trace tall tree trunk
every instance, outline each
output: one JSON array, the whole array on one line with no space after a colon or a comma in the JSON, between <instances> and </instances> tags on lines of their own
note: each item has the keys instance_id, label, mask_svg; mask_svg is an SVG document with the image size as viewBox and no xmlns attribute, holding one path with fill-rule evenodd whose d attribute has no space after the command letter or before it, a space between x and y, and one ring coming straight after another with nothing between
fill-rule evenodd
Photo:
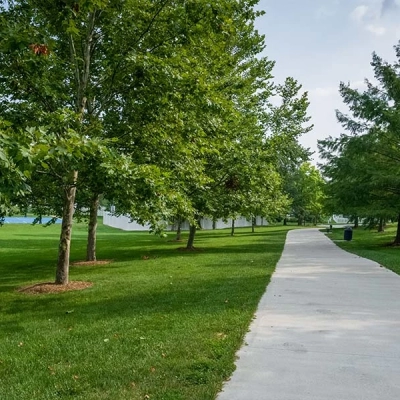
<instances>
[{"instance_id":1,"label":"tall tree trunk","mask_svg":"<svg viewBox=\"0 0 400 400\"><path fill-rule=\"evenodd\" d=\"M234 236L235 230L235 220L236 219L232 218L231 227L231 236Z\"/></svg>"},{"instance_id":2,"label":"tall tree trunk","mask_svg":"<svg viewBox=\"0 0 400 400\"><path fill-rule=\"evenodd\" d=\"M287 218L284 218L283 223L284 226L287 226Z\"/></svg>"},{"instance_id":3,"label":"tall tree trunk","mask_svg":"<svg viewBox=\"0 0 400 400\"><path fill-rule=\"evenodd\" d=\"M90 206L90 210L88 228L87 250L86 255L86 261L96 261L96 243L97 227L98 207L99 209L100 196L96 194L92 197Z\"/></svg>"},{"instance_id":4,"label":"tall tree trunk","mask_svg":"<svg viewBox=\"0 0 400 400\"><path fill-rule=\"evenodd\" d=\"M197 227L195 223L194 225L190 225L189 234L189 236L187 244L186 249L191 250L195 249L194 248L193 243L194 245L195 232L196 234Z\"/></svg>"},{"instance_id":5,"label":"tall tree trunk","mask_svg":"<svg viewBox=\"0 0 400 400\"><path fill-rule=\"evenodd\" d=\"M400 213L398 216L398 221L396 237L394 243L396 245L400 245Z\"/></svg>"},{"instance_id":6,"label":"tall tree trunk","mask_svg":"<svg viewBox=\"0 0 400 400\"><path fill-rule=\"evenodd\" d=\"M176 241L181 241L181 231L182 219L179 217L178 216L177 223L177 228Z\"/></svg>"},{"instance_id":7,"label":"tall tree trunk","mask_svg":"<svg viewBox=\"0 0 400 400\"><path fill-rule=\"evenodd\" d=\"M354 229L357 229L359 226L359 217L357 216L355 216L354 225Z\"/></svg>"},{"instance_id":8,"label":"tall tree trunk","mask_svg":"<svg viewBox=\"0 0 400 400\"><path fill-rule=\"evenodd\" d=\"M302 226L303 224L303 222L302 217L299 217L298 220L298 226Z\"/></svg>"},{"instance_id":9,"label":"tall tree trunk","mask_svg":"<svg viewBox=\"0 0 400 400\"><path fill-rule=\"evenodd\" d=\"M217 222L216 218L213 218L212 223L212 229L215 230L216 228L216 222Z\"/></svg>"},{"instance_id":10,"label":"tall tree trunk","mask_svg":"<svg viewBox=\"0 0 400 400\"><path fill-rule=\"evenodd\" d=\"M74 208L76 189L76 183L78 176L78 172L74 171L71 175L72 182L64 189L64 199L63 206L61 230L59 246L57 266L55 283L58 284L64 285L68 284L69 278L69 265L70 251L72 228Z\"/></svg>"},{"instance_id":11,"label":"tall tree trunk","mask_svg":"<svg viewBox=\"0 0 400 400\"><path fill-rule=\"evenodd\" d=\"M252 217L252 233L256 233L255 232L256 218L254 217Z\"/></svg>"},{"instance_id":12,"label":"tall tree trunk","mask_svg":"<svg viewBox=\"0 0 400 400\"><path fill-rule=\"evenodd\" d=\"M384 218L382 217L380 217L379 220L378 233L384 232Z\"/></svg>"}]
</instances>

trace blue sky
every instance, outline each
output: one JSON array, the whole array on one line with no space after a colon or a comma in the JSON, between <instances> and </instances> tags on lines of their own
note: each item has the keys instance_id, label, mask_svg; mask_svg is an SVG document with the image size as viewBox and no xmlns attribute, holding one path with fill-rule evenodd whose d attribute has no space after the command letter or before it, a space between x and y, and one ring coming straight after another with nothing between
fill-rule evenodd
<instances>
[{"instance_id":1,"label":"blue sky","mask_svg":"<svg viewBox=\"0 0 400 400\"><path fill-rule=\"evenodd\" d=\"M276 62L274 73L277 82L283 81L286 76L292 76L302 84L305 91L309 91L310 105L309 111L315 129L301 139L301 143L317 152L317 140L329 136L338 136L343 130L336 121L335 109L346 110L338 93L339 81L349 82L354 87L362 89L364 79L373 77L370 65L371 57L373 51L389 62L393 62L395 58L393 47L400 39L400 0L260 0L258 8L265 10L266 14L258 20L256 26L260 33L264 34L267 47L264 55ZM314 154L314 160L318 162L318 155Z\"/></svg>"}]
</instances>

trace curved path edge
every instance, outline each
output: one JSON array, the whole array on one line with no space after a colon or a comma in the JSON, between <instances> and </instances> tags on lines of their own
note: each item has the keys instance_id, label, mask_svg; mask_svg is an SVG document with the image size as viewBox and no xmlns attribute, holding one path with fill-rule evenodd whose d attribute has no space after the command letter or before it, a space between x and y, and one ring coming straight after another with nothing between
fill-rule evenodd
<instances>
[{"instance_id":1,"label":"curved path edge","mask_svg":"<svg viewBox=\"0 0 400 400\"><path fill-rule=\"evenodd\" d=\"M245 343L237 354L236 370L230 380L226 382L222 392L217 396L217 400L390 400L400 399L400 277L374 262L346 252L338 247L322 233L315 229L289 231L283 253L266 291L259 304L255 318L245 339Z\"/></svg>"}]
</instances>

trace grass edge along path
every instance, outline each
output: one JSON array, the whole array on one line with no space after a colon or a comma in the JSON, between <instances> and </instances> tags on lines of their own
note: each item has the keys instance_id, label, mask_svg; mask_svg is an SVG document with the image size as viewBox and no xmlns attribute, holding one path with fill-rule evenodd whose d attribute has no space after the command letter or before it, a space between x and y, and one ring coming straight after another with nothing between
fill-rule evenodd
<instances>
[{"instance_id":1,"label":"grass edge along path","mask_svg":"<svg viewBox=\"0 0 400 400\"><path fill-rule=\"evenodd\" d=\"M395 237L397 226L388 226L384 233L379 233L374 230L367 230L361 227L353 230L353 237L351 241L344 241L343 228L334 228L332 233L327 235L332 240L341 248L344 250L357 255L374 261L400 275L400 247L391 245Z\"/></svg>"},{"instance_id":2,"label":"grass edge along path","mask_svg":"<svg viewBox=\"0 0 400 400\"><path fill-rule=\"evenodd\" d=\"M17 287L53 280L59 228L9 225L0 229L0 398L8 400L82 399L179 400L212 400L233 371L236 352L242 343L259 301L281 256L287 231L294 227L278 227L258 228L254 235L247 229L239 229L233 238L228 231L199 231L196 241L199 252L177 252L179 244L144 233L120 231L101 225L98 238L98 258L115 260L108 265L71 267L71 280L91 281L94 285L86 290L55 294L29 295L16 292ZM82 260L85 249L86 228L78 223L73 230L72 262Z\"/></svg>"}]
</instances>

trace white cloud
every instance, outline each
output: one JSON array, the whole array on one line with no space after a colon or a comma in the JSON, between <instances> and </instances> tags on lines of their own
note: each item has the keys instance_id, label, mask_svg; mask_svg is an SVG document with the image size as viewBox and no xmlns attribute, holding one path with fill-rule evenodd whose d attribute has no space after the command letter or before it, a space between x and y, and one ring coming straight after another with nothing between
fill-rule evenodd
<instances>
[{"instance_id":1,"label":"white cloud","mask_svg":"<svg viewBox=\"0 0 400 400\"><path fill-rule=\"evenodd\" d=\"M352 19L358 23L362 23L367 14L369 10L369 7L366 5L360 5L353 10L350 15L351 19Z\"/></svg>"},{"instance_id":2,"label":"white cloud","mask_svg":"<svg viewBox=\"0 0 400 400\"><path fill-rule=\"evenodd\" d=\"M363 28L370 33L376 36L383 36L390 31L394 30L393 22L392 22L388 15L383 15L388 13L390 8L392 17L394 18L395 11L398 9L394 0L384 1L382 4L382 0L365 0L367 3L354 8L350 15L351 20ZM386 9L386 13L382 12Z\"/></svg>"},{"instance_id":3,"label":"white cloud","mask_svg":"<svg viewBox=\"0 0 400 400\"><path fill-rule=\"evenodd\" d=\"M387 30L385 27L376 25L374 24L370 24L366 26L366 30L373 34L377 36L382 36L386 34Z\"/></svg>"}]
</instances>

